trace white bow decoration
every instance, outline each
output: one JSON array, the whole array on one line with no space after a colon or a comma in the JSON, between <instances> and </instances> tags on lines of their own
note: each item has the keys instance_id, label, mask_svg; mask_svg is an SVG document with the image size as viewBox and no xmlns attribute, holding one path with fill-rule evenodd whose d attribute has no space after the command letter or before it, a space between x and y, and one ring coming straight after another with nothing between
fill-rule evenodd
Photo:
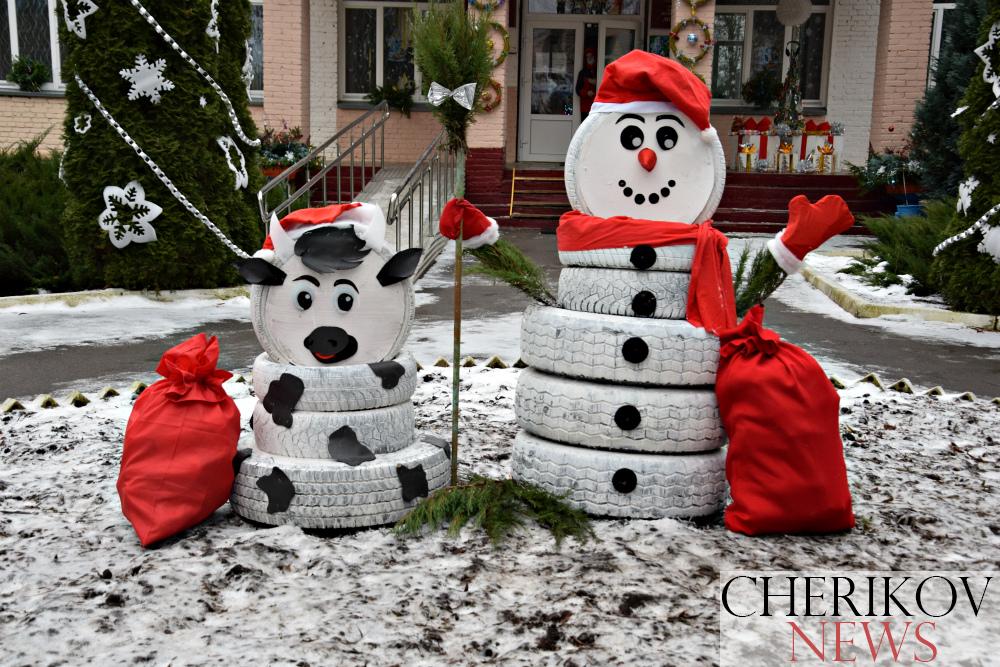
<instances>
[{"instance_id":1,"label":"white bow decoration","mask_svg":"<svg viewBox=\"0 0 1000 667\"><path fill-rule=\"evenodd\" d=\"M428 101L435 106L439 106L445 102L450 97L457 103L464 108L471 111L474 105L476 87L476 83L470 83L460 86L454 90L450 90L436 82L431 82L428 93Z\"/></svg>"}]
</instances>

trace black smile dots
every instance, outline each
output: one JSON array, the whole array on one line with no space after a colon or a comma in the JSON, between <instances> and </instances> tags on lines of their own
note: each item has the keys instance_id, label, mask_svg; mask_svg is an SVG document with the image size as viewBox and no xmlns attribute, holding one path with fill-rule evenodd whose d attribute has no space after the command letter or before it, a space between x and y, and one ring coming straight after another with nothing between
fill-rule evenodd
<instances>
[{"instance_id":1,"label":"black smile dots","mask_svg":"<svg viewBox=\"0 0 1000 667\"><path fill-rule=\"evenodd\" d=\"M642 205L648 201L651 204L657 204L660 200L669 196L671 192L670 188L674 187L676 184L674 180L668 181L668 185L660 188L659 192L655 192L647 194L637 193L630 187L624 179L618 180L618 185L622 190L623 196L633 199L634 203L638 205Z\"/></svg>"}]
</instances>

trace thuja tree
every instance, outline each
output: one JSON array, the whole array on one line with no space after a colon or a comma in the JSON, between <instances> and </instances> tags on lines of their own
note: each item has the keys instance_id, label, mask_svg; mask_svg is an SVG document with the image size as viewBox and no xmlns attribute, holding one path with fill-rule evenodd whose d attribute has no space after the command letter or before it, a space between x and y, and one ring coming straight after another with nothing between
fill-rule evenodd
<instances>
[{"instance_id":1,"label":"thuja tree","mask_svg":"<svg viewBox=\"0 0 1000 667\"><path fill-rule=\"evenodd\" d=\"M988 211L1000 203L1000 105L995 89L1000 72L1000 0L988 0L986 14L978 31L977 50L980 63L968 84L960 105L968 108L957 116L962 131L958 148L963 161L965 179L959 185L959 213L948 234L958 234L966 230ZM985 226L941 251L933 262L931 278L951 306L960 310L993 314L1000 314L1000 249L994 249L995 257L984 245L984 239L989 230L1000 227L1000 215L994 215Z\"/></svg>"},{"instance_id":2,"label":"thuja tree","mask_svg":"<svg viewBox=\"0 0 1000 667\"><path fill-rule=\"evenodd\" d=\"M920 163L922 172L922 184L929 198L955 197L959 183L963 178L962 161L958 151L959 123L952 115L959 106L967 85L982 61L973 52L979 44L980 28L986 9L986 0L958 0L954 9L949 11L948 21L942 34L940 52L933 75L933 86L928 88L922 101L917 105L911 139L913 148L912 157Z\"/></svg>"},{"instance_id":3,"label":"thuja tree","mask_svg":"<svg viewBox=\"0 0 1000 667\"><path fill-rule=\"evenodd\" d=\"M237 283L239 277L231 266L235 256L191 209L199 211L239 248L250 250L259 246L262 236L254 205L255 190L260 186L255 127L248 108L247 82L251 8L248 0L218 0L114 2L67 0L59 6L61 42L66 45L63 70L68 105L64 128L66 150L62 173L70 195L60 226L76 283L86 286L114 286L137 289L174 289ZM163 183L164 178L174 183L174 192ZM136 146L155 167L138 156ZM123 131L135 142L132 147L122 135Z\"/></svg>"}]
</instances>

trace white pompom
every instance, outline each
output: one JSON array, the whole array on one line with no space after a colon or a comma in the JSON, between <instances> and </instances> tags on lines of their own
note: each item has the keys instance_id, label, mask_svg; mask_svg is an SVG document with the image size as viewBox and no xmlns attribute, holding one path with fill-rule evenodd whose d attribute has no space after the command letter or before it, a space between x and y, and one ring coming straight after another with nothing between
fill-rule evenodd
<instances>
[{"instance_id":1,"label":"white pompom","mask_svg":"<svg viewBox=\"0 0 1000 667\"><path fill-rule=\"evenodd\" d=\"M715 128L710 126L700 132L701 140L707 143L711 143L718 140L718 134Z\"/></svg>"}]
</instances>

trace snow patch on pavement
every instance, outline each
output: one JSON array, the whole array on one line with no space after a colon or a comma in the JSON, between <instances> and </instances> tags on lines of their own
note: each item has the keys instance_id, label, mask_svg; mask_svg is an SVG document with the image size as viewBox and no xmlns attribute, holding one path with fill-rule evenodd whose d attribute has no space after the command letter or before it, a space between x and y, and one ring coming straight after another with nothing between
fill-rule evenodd
<instances>
[{"instance_id":1,"label":"snow patch on pavement","mask_svg":"<svg viewBox=\"0 0 1000 667\"><path fill-rule=\"evenodd\" d=\"M0 309L0 357L18 352L33 351L60 346L73 346L99 343L106 345L143 339L156 339L206 323L227 320L250 321L250 305L248 297L237 297L226 299L204 299L194 298L168 302L158 301L139 296L117 296L105 300L89 301L76 306L70 306L60 302L23 305Z\"/></svg>"},{"instance_id":2,"label":"snow patch on pavement","mask_svg":"<svg viewBox=\"0 0 1000 667\"><path fill-rule=\"evenodd\" d=\"M813 270L856 295L878 304L919 307L940 310L948 310L947 305L939 295L923 297L907 294L907 286L900 284L896 284L883 287L868 284L858 275L842 273L840 271L852 265L855 258L843 256L834 256L818 254L810 254L805 262Z\"/></svg>"}]
</instances>

